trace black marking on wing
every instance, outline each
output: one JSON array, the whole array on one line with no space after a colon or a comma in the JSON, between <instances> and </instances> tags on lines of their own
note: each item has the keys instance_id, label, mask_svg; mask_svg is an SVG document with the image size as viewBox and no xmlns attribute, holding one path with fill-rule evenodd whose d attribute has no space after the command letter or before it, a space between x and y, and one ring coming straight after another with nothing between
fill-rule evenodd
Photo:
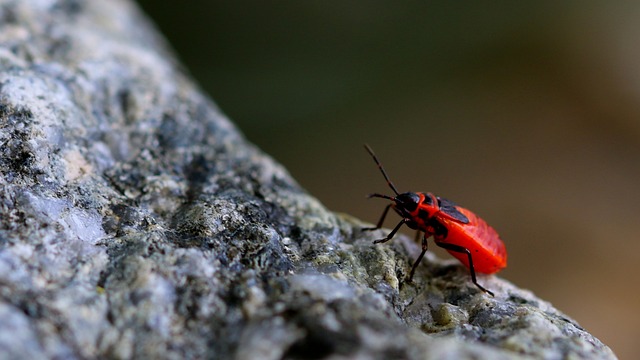
<instances>
[{"instance_id":1,"label":"black marking on wing","mask_svg":"<svg viewBox=\"0 0 640 360\"><path fill-rule=\"evenodd\" d=\"M457 205L453 202L447 199L438 197L437 198L440 211L446 214L452 218L460 222L465 224L469 223L469 219L457 209Z\"/></svg>"}]
</instances>

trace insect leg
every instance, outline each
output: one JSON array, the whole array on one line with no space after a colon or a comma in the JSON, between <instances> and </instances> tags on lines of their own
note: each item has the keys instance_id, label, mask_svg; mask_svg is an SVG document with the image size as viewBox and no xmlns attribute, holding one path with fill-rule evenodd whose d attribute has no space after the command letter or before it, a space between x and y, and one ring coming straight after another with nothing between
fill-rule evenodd
<instances>
[{"instance_id":1,"label":"insect leg","mask_svg":"<svg viewBox=\"0 0 640 360\"><path fill-rule=\"evenodd\" d=\"M382 239L376 240L373 242L374 244L383 243L388 241L392 239L395 234L399 229L402 225L411 220L407 219L402 219L396 226L386 237Z\"/></svg>"},{"instance_id":2,"label":"insect leg","mask_svg":"<svg viewBox=\"0 0 640 360\"><path fill-rule=\"evenodd\" d=\"M435 241L438 246L450 251L461 253L466 253L468 257L470 273L472 278L472 282L481 290L489 295L494 296L493 292L490 291L480 285L477 281L471 253L467 248L458 245L447 243L441 242Z\"/></svg>"},{"instance_id":3,"label":"insect leg","mask_svg":"<svg viewBox=\"0 0 640 360\"><path fill-rule=\"evenodd\" d=\"M414 263L411 270L409 278L409 282L411 282L413 278L416 269L427 251L428 245L428 244L427 240L428 236L426 232L423 236L422 241L422 250L419 256ZM418 231L417 235L419 235L421 231Z\"/></svg>"},{"instance_id":4,"label":"insect leg","mask_svg":"<svg viewBox=\"0 0 640 360\"><path fill-rule=\"evenodd\" d=\"M369 227L363 228L360 230L364 231L367 231L376 230L381 228L384 221L388 212L391 206L391 204L388 204L385 208L376 226L374 227Z\"/></svg>"}]
</instances>

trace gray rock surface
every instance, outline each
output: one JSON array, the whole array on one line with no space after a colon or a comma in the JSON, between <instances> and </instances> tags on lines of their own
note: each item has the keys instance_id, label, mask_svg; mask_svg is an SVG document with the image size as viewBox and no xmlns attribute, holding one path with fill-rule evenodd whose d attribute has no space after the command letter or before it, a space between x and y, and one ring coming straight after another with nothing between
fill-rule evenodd
<instances>
[{"instance_id":1,"label":"gray rock surface","mask_svg":"<svg viewBox=\"0 0 640 360\"><path fill-rule=\"evenodd\" d=\"M401 237L386 245L372 246L371 241L385 232L361 233L361 221L329 211L297 185L283 168L246 141L225 116L186 77L160 37L136 7L129 1L31 0L0 1L0 320L0 357L76 359L105 358L369 359L564 358L615 359L611 350L549 304L497 277L480 277L480 281L497 294L489 298L470 283L467 271L455 262L441 262L428 255L412 284L404 282L418 246Z\"/></svg>"}]
</instances>

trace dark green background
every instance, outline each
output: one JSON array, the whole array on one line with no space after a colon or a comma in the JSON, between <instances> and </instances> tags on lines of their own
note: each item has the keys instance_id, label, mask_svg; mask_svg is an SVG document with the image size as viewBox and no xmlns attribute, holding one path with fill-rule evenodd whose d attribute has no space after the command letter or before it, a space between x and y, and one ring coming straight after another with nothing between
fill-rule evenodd
<instances>
[{"instance_id":1,"label":"dark green background","mask_svg":"<svg viewBox=\"0 0 640 360\"><path fill-rule=\"evenodd\" d=\"M138 1L156 23L196 81L251 140L284 165L301 184L328 207L375 223L385 204L380 200L365 200L365 193L389 191L361 144L369 143L377 152L400 191L430 191L453 200L481 215L500 232L509 250L509 267L501 275L549 300L611 346L621 358L639 357L638 334L640 290L626 282L639 273L640 163L640 6L633 2L579 1L414 2L272 1ZM387 221L386 227L394 226L396 218Z\"/></svg>"}]
</instances>

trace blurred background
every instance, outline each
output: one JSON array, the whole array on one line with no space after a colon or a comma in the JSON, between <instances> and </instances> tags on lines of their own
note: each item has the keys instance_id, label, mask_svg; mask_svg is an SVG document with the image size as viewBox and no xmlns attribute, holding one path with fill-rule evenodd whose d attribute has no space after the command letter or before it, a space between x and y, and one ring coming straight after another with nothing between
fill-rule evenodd
<instances>
[{"instance_id":1,"label":"blurred background","mask_svg":"<svg viewBox=\"0 0 640 360\"><path fill-rule=\"evenodd\" d=\"M184 2L139 0L140 5L166 36L193 77L252 141L287 167L300 184L332 210L347 213L375 223L385 204L380 200L365 200L367 192L390 192L362 144L372 145L400 191L431 191L475 211L499 231L509 250L509 267L499 275L545 298L611 347L621 359L640 357L639 303L640 237L640 1L511 1L403 2L403 7L389 1L348 2L336 1L196 1ZM397 218L384 224L392 228Z\"/></svg>"}]
</instances>

